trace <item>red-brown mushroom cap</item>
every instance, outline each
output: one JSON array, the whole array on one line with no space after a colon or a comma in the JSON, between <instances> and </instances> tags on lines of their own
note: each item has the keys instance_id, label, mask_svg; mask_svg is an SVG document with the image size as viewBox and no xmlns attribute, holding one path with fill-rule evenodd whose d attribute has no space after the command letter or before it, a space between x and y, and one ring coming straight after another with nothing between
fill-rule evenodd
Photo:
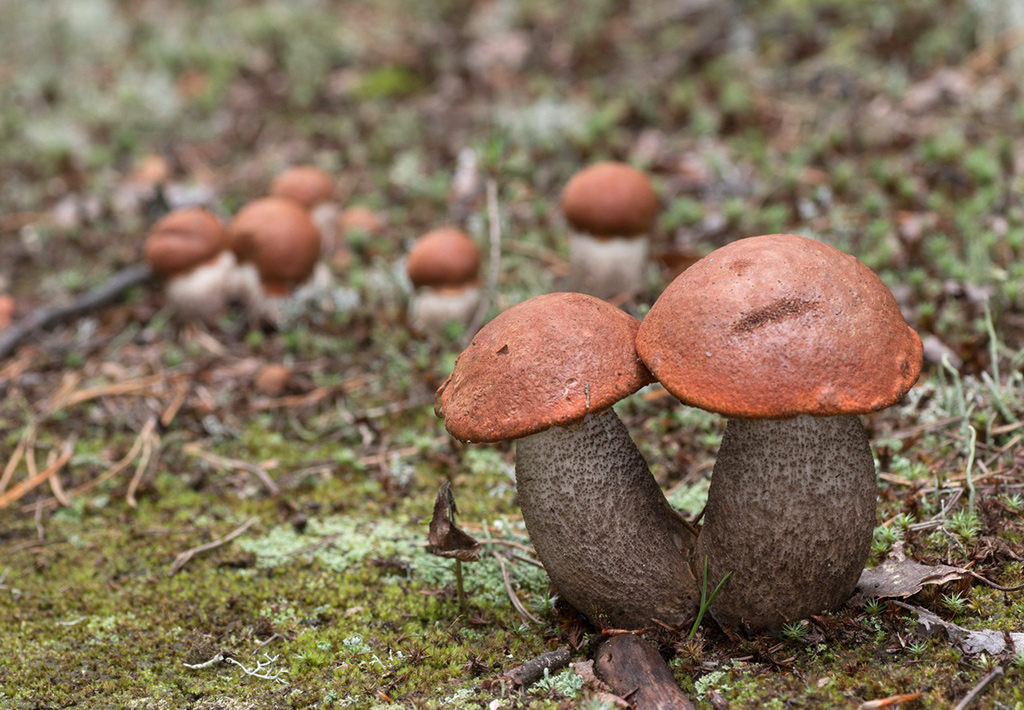
<instances>
[{"instance_id":1,"label":"red-brown mushroom cap","mask_svg":"<svg viewBox=\"0 0 1024 710\"><path fill-rule=\"evenodd\" d=\"M320 234L308 212L292 200L276 197L268 197L251 201L239 211L230 225L232 247L240 263L252 263L257 269L264 287L271 293L284 293L307 280L311 276L320 252Z\"/></svg>"},{"instance_id":2,"label":"red-brown mushroom cap","mask_svg":"<svg viewBox=\"0 0 1024 710\"><path fill-rule=\"evenodd\" d=\"M439 228L427 232L415 242L408 255L406 265L407 273L414 287L418 288L427 287L435 288L460 287L473 283L477 280L481 259L480 249L472 239L458 229L450 228Z\"/></svg>"},{"instance_id":3,"label":"red-brown mushroom cap","mask_svg":"<svg viewBox=\"0 0 1024 710\"><path fill-rule=\"evenodd\" d=\"M384 223L381 217L373 210L365 206L356 205L345 209L337 217L337 225L338 233L343 236L351 232L361 231L371 235L376 235L383 229Z\"/></svg>"},{"instance_id":4,"label":"red-brown mushroom cap","mask_svg":"<svg viewBox=\"0 0 1024 710\"><path fill-rule=\"evenodd\" d=\"M867 413L895 404L919 377L923 348L918 334L907 325L892 294L881 280L856 258L815 240L785 233L740 239L709 254L674 280L655 303L638 330L637 349L644 362L668 390L682 402L731 417L783 418L806 414L822 416Z\"/></svg>"},{"instance_id":5,"label":"red-brown mushroom cap","mask_svg":"<svg viewBox=\"0 0 1024 710\"><path fill-rule=\"evenodd\" d=\"M647 176L638 170L626 164L614 162L603 162L592 165L577 172L566 185L561 196L561 208L567 220L577 230L597 237L632 236L647 233L651 229L659 209L659 200Z\"/></svg>"},{"instance_id":6,"label":"red-brown mushroom cap","mask_svg":"<svg viewBox=\"0 0 1024 710\"><path fill-rule=\"evenodd\" d=\"M335 186L333 178L323 170L314 166L295 166L287 169L275 177L270 186L270 195L294 200L307 209L311 209L320 203L333 199L335 191Z\"/></svg>"},{"instance_id":7,"label":"red-brown mushroom cap","mask_svg":"<svg viewBox=\"0 0 1024 710\"><path fill-rule=\"evenodd\" d=\"M453 372L437 391L434 412L445 420L446 429L460 441L491 442L522 437L582 419L585 415L600 413L653 380L635 353L634 340L638 323L632 316L599 299L580 293L553 293L532 298L505 311L481 329L456 362Z\"/></svg>"},{"instance_id":8,"label":"red-brown mushroom cap","mask_svg":"<svg viewBox=\"0 0 1024 710\"><path fill-rule=\"evenodd\" d=\"M229 248L230 240L228 232L214 214L202 208L182 208L169 213L155 223L146 239L144 249L145 258L157 276L166 278L187 273L199 266L212 260L219 254Z\"/></svg>"}]
</instances>

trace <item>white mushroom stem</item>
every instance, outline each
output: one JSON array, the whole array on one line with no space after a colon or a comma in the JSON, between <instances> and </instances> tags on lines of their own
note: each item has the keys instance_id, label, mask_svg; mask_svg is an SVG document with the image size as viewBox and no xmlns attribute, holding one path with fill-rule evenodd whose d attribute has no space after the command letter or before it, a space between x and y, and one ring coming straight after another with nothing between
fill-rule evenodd
<instances>
[{"instance_id":1,"label":"white mushroom stem","mask_svg":"<svg viewBox=\"0 0 1024 710\"><path fill-rule=\"evenodd\" d=\"M688 561L694 538L680 516L669 505L622 422L611 409L565 427L554 427L518 440L516 455L517 486L521 508L531 540L559 595L596 624L604 627L639 628L653 626L653 619L675 626L692 617L698 607L695 580Z\"/></svg>"},{"instance_id":2,"label":"white mushroom stem","mask_svg":"<svg viewBox=\"0 0 1024 710\"><path fill-rule=\"evenodd\" d=\"M236 264L234 254L229 251L224 251L211 261L204 264L185 274L174 276L168 279L165 285L167 300L171 307L185 319L202 321L210 325L215 324L225 313L232 296L230 286L232 272Z\"/></svg>"},{"instance_id":3,"label":"white mushroom stem","mask_svg":"<svg viewBox=\"0 0 1024 710\"><path fill-rule=\"evenodd\" d=\"M642 290L649 249L649 240L647 236L598 238L584 233L573 233L570 237L570 285L575 290L605 299L624 294L633 295Z\"/></svg>"},{"instance_id":4,"label":"white mushroom stem","mask_svg":"<svg viewBox=\"0 0 1024 710\"><path fill-rule=\"evenodd\" d=\"M718 622L752 632L777 630L787 623L840 607L852 593L870 550L875 519L876 480L873 459L867 436L858 416L800 417L784 420L732 419L728 423L714 469L705 516L692 563L699 577L707 557L709 593L728 572L733 573L711 604L711 612Z\"/></svg>"},{"instance_id":5,"label":"white mushroom stem","mask_svg":"<svg viewBox=\"0 0 1024 710\"><path fill-rule=\"evenodd\" d=\"M440 289L425 287L414 290L410 298L407 317L409 327L416 332L426 334L443 334L446 325L451 322L468 323L472 318L480 302L481 290L476 285L459 289L452 288Z\"/></svg>"}]
</instances>

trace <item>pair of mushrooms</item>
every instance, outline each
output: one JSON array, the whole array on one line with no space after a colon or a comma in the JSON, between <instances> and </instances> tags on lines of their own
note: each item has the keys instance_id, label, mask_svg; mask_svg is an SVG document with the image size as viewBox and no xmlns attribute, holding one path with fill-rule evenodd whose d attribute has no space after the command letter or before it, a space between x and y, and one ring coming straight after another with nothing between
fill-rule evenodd
<instances>
[{"instance_id":1,"label":"pair of mushrooms","mask_svg":"<svg viewBox=\"0 0 1024 710\"><path fill-rule=\"evenodd\" d=\"M168 302L183 318L213 324L224 314L230 301L239 299L255 320L274 320L281 300L311 276L320 253L320 233L308 213L299 203L280 197L267 197L252 201L242 208L226 228L213 213L201 208L183 208L170 213L153 225L145 245L145 257L156 275L164 280Z\"/></svg>"},{"instance_id":2,"label":"pair of mushrooms","mask_svg":"<svg viewBox=\"0 0 1024 710\"><path fill-rule=\"evenodd\" d=\"M839 607L853 590L868 553L874 524L875 482L872 454L858 415L895 404L917 380L921 365L921 340L905 322L893 297L877 276L855 258L814 240L792 235L770 235L739 240L712 253L679 276L660 297L642 323L605 303L577 293L540 296L505 311L474 338L437 394L435 408L451 434L460 440L485 442L517 438L517 485L524 519L539 556L561 596L600 626L647 627L654 620L677 626L695 614L702 582L712 589L729 572L733 573L710 607L717 621L752 632L777 630L785 623ZM610 407L654 378L683 402L730 416L714 471L703 527L696 536L669 506L632 441ZM700 580L707 559L708 580Z\"/></svg>"}]
</instances>

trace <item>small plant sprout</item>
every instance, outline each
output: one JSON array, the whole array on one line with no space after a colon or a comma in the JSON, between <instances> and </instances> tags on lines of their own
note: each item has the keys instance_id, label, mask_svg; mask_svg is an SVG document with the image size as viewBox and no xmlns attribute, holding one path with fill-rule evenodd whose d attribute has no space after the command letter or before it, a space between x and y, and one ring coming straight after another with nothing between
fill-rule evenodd
<instances>
[{"instance_id":1,"label":"small plant sprout","mask_svg":"<svg viewBox=\"0 0 1024 710\"><path fill-rule=\"evenodd\" d=\"M808 626L805 620L791 622L783 625L780 634L785 639L797 642L803 641L808 636Z\"/></svg>"},{"instance_id":2,"label":"small plant sprout","mask_svg":"<svg viewBox=\"0 0 1024 710\"><path fill-rule=\"evenodd\" d=\"M875 528L871 550L873 554L882 555L886 553L895 543L903 538L903 528L893 525L887 526L883 525Z\"/></svg>"},{"instance_id":3,"label":"small plant sprout","mask_svg":"<svg viewBox=\"0 0 1024 710\"><path fill-rule=\"evenodd\" d=\"M863 609L864 613L872 617L880 616L885 610L885 605L883 601L877 598L872 598L865 603Z\"/></svg>"},{"instance_id":4,"label":"small plant sprout","mask_svg":"<svg viewBox=\"0 0 1024 710\"><path fill-rule=\"evenodd\" d=\"M914 524L916 520L913 513L906 512L898 514L893 520L892 525L893 527L904 531Z\"/></svg>"},{"instance_id":5,"label":"small plant sprout","mask_svg":"<svg viewBox=\"0 0 1024 710\"><path fill-rule=\"evenodd\" d=\"M965 543L973 541L981 529L981 522L977 513L969 510L960 510L953 514L948 521L948 526L951 531L961 537Z\"/></svg>"},{"instance_id":6,"label":"small plant sprout","mask_svg":"<svg viewBox=\"0 0 1024 710\"><path fill-rule=\"evenodd\" d=\"M1001 495L1000 499L1008 511L1016 513L1021 512L1024 508L1024 496L1019 493L1011 494L1005 493Z\"/></svg>"},{"instance_id":7,"label":"small plant sprout","mask_svg":"<svg viewBox=\"0 0 1024 710\"><path fill-rule=\"evenodd\" d=\"M701 597L698 613L689 633L689 638L694 638L705 613L718 593L732 575L731 571L725 574L716 586L709 596L707 593L708 573L708 559L705 555L704 562L704 568L702 580Z\"/></svg>"},{"instance_id":8,"label":"small plant sprout","mask_svg":"<svg viewBox=\"0 0 1024 710\"><path fill-rule=\"evenodd\" d=\"M1024 671L1024 650L1020 650L1015 654L1010 662L1011 667L1019 671Z\"/></svg>"},{"instance_id":9,"label":"small plant sprout","mask_svg":"<svg viewBox=\"0 0 1024 710\"><path fill-rule=\"evenodd\" d=\"M954 617L966 611L968 607L968 601L958 591L951 594L943 594L941 598L942 603L946 608Z\"/></svg>"},{"instance_id":10,"label":"small plant sprout","mask_svg":"<svg viewBox=\"0 0 1024 710\"><path fill-rule=\"evenodd\" d=\"M927 653L928 645L924 640L918 640L907 646L907 652L916 659L919 659Z\"/></svg>"}]
</instances>

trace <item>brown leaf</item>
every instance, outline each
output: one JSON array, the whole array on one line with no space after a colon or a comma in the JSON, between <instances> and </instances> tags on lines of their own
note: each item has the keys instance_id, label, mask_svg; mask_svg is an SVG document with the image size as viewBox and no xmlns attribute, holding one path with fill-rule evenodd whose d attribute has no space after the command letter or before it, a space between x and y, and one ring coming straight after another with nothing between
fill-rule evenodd
<instances>
[{"instance_id":1,"label":"brown leaf","mask_svg":"<svg viewBox=\"0 0 1024 710\"><path fill-rule=\"evenodd\" d=\"M449 483L445 482L439 488L429 527L427 540L433 554L468 562L480 560L480 544L471 536L462 530L454 523L453 518L457 510Z\"/></svg>"},{"instance_id":2,"label":"brown leaf","mask_svg":"<svg viewBox=\"0 0 1024 710\"><path fill-rule=\"evenodd\" d=\"M968 572L963 569L946 565L928 566L906 559L903 542L897 542L884 562L872 570L864 570L861 575L852 600L854 604L860 603L869 598L905 598L917 593L926 584L939 585L958 580Z\"/></svg>"}]
</instances>

